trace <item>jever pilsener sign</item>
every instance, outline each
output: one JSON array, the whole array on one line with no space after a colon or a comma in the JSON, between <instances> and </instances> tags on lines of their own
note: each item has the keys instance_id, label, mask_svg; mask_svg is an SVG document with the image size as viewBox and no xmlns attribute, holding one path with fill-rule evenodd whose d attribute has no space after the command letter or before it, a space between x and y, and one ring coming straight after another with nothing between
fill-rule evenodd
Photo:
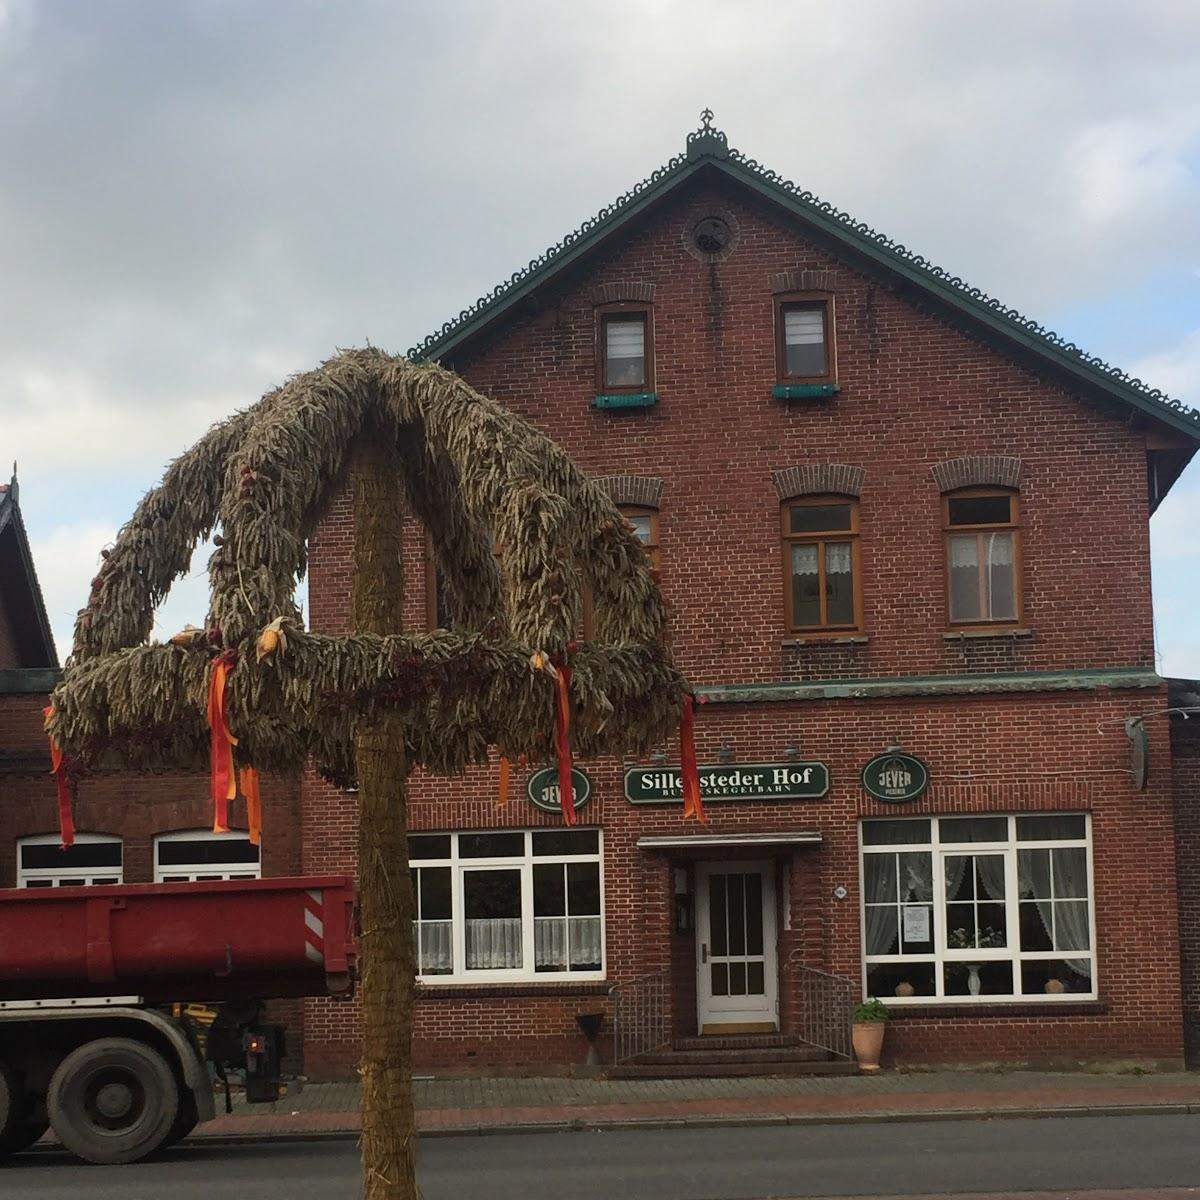
<instances>
[{"instance_id":1,"label":"jever pilsener sign","mask_svg":"<svg viewBox=\"0 0 1200 1200\"><path fill-rule=\"evenodd\" d=\"M822 798L829 790L829 773L825 764L817 762L773 763L699 766L700 791L703 801L763 801ZM678 767L627 768L624 777L624 789L627 800L635 804L681 803L683 797L681 771Z\"/></svg>"},{"instance_id":2,"label":"jever pilsener sign","mask_svg":"<svg viewBox=\"0 0 1200 1200\"><path fill-rule=\"evenodd\" d=\"M919 758L897 751L890 751L869 761L862 771L862 782L865 790L874 798L889 803L902 803L914 800L924 792L929 783L929 770Z\"/></svg>"},{"instance_id":3,"label":"jever pilsener sign","mask_svg":"<svg viewBox=\"0 0 1200 1200\"><path fill-rule=\"evenodd\" d=\"M529 778L527 784L527 796L538 809L554 813L561 813L559 778L557 768L544 768L533 773ZM574 806L577 811L585 805L591 794L591 784L589 778L581 769L572 769L572 779Z\"/></svg>"}]
</instances>

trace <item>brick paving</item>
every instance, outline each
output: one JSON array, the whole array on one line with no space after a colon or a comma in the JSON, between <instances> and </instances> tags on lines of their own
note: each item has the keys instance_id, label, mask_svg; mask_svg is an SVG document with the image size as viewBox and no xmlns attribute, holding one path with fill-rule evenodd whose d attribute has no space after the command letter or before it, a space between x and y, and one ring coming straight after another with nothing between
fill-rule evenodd
<instances>
[{"instance_id":1,"label":"brick paving","mask_svg":"<svg viewBox=\"0 0 1200 1200\"><path fill-rule=\"evenodd\" d=\"M427 1134L514 1132L521 1130L635 1125L812 1122L1090 1113L1135 1110L1200 1112L1200 1073L1127 1074L960 1071L923 1072L884 1072L877 1075L609 1081L597 1078L433 1078L414 1082L419 1128ZM248 1106L235 1096L235 1111L197 1129L196 1137L256 1137L352 1134L358 1130L359 1089L356 1083L311 1084L271 1106Z\"/></svg>"}]
</instances>

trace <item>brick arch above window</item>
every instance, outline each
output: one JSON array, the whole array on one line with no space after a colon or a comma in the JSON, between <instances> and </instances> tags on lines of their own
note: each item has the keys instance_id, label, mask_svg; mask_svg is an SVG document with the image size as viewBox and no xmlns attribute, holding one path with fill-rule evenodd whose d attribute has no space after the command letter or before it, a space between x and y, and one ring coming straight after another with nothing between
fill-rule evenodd
<instances>
[{"instance_id":1,"label":"brick arch above window","mask_svg":"<svg viewBox=\"0 0 1200 1200\"><path fill-rule=\"evenodd\" d=\"M663 485L662 478L627 475L614 475L596 478L594 482L618 505L631 505L655 509L659 509Z\"/></svg>"},{"instance_id":2,"label":"brick arch above window","mask_svg":"<svg viewBox=\"0 0 1200 1200\"><path fill-rule=\"evenodd\" d=\"M655 283L647 281L610 281L597 285L592 292L592 301L595 306L625 302L629 302L649 304L653 303L655 291Z\"/></svg>"},{"instance_id":3,"label":"brick arch above window","mask_svg":"<svg viewBox=\"0 0 1200 1200\"><path fill-rule=\"evenodd\" d=\"M859 466L831 463L809 463L773 471L772 477L780 499L784 501L805 495L832 494L860 497L866 470Z\"/></svg>"},{"instance_id":4,"label":"brick arch above window","mask_svg":"<svg viewBox=\"0 0 1200 1200\"><path fill-rule=\"evenodd\" d=\"M997 455L976 455L949 460L933 465L931 470L941 492L945 493L968 487L990 486L1019 489L1023 461L1017 457Z\"/></svg>"},{"instance_id":5,"label":"brick arch above window","mask_svg":"<svg viewBox=\"0 0 1200 1200\"><path fill-rule=\"evenodd\" d=\"M834 291L836 282L835 273L830 270L797 269L771 273L768 277L768 285L773 293L824 291Z\"/></svg>"}]
</instances>

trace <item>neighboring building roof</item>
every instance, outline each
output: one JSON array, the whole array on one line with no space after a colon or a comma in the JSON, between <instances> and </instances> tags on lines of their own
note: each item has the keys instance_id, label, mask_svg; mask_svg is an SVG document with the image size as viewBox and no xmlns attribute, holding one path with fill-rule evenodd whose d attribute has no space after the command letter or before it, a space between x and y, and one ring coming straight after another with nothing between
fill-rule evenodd
<instances>
[{"instance_id":1,"label":"neighboring building roof","mask_svg":"<svg viewBox=\"0 0 1200 1200\"><path fill-rule=\"evenodd\" d=\"M0 603L12 625L20 661L11 665L22 668L58 668L58 658L19 505L19 492L15 466L10 484L0 484Z\"/></svg>"},{"instance_id":2,"label":"neighboring building roof","mask_svg":"<svg viewBox=\"0 0 1200 1200\"><path fill-rule=\"evenodd\" d=\"M411 358L442 360L489 327L552 278L575 263L685 181L703 172L737 183L807 225L859 261L866 261L922 293L922 297L945 315L968 321L972 328L1021 356L1032 358L1089 392L1141 413L1186 436L1193 444L1186 457L1200 444L1200 413L1083 350L846 214L728 145L726 135L711 125L712 112L704 110L701 127L687 136L686 150L483 297L408 352ZM1165 482L1168 487L1185 464L1179 463Z\"/></svg>"}]
</instances>

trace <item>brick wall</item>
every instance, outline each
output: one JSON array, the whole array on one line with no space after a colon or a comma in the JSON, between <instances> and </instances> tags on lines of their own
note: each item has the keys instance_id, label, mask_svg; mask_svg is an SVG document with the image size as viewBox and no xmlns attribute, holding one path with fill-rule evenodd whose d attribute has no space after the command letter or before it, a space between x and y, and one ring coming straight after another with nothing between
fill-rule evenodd
<instances>
[{"instance_id":1,"label":"brick wall","mask_svg":"<svg viewBox=\"0 0 1200 1200\"><path fill-rule=\"evenodd\" d=\"M1098 411L958 332L741 196L687 188L512 320L453 364L477 387L546 430L590 476L661 479L662 586L671 611L674 652L697 684L1149 666L1152 661L1144 430ZM1181 1051L1171 783L1161 774L1140 794L1130 789L1123 717L1163 705L1155 690L705 706L700 721L701 762L729 741L739 762L780 760L788 743L830 765L833 787L822 802L712 805L712 832L817 829L824 843L778 856L781 893L790 896L792 929L779 931L783 1027L797 1019L789 973L800 963L860 980L857 820L874 812L857 782L864 761L898 740L931 764L935 783L912 812L1088 811L1093 815L1100 1002L1053 1013L903 1014L889 1032L888 1055L900 1062L1113 1058L1174 1062ZM674 1032L695 1031L694 937L674 934L671 862L636 849L637 836L680 832L678 809L633 808L622 798L619 762L586 763L595 791L585 819L604 828L608 979L670 969ZM948 637L939 480L952 460L986 456L1019 463L1025 612L1021 632L980 638ZM798 641L784 634L777 472L785 479L818 478L829 464L860 468L864 632L856 641ZM424 990L417 1009L417 1063L453 1069L569 1067L587 1051L573 1017L605 1001L589 984L568 995L532 984L523 988ZM839 394L828 401L774 401L773 288L794 274L834 291ZM595 304L632 281L652 298L658 406L646 412L595 410ZM409 818L414 830L554 825L520 798L497 810L494 771L478 769L448 780L413 774ZM345 496L331 510L310 546L310 610L315 628L348 628L352 521ZM354 799L307 775L302 786L305 870L350 870L356 856ZM357 1053L356 1009L322 1000L305 1004L310 1071L348 1073ZM736 250L720 262L697 261L680 244L686 224L713 208L732 214L739 232ZM424 533L411 522L404 537L407 624L426 627ZM1152 753L1166 762L1166 736L1156 733Z\"/></svg>"}]
</instances>

